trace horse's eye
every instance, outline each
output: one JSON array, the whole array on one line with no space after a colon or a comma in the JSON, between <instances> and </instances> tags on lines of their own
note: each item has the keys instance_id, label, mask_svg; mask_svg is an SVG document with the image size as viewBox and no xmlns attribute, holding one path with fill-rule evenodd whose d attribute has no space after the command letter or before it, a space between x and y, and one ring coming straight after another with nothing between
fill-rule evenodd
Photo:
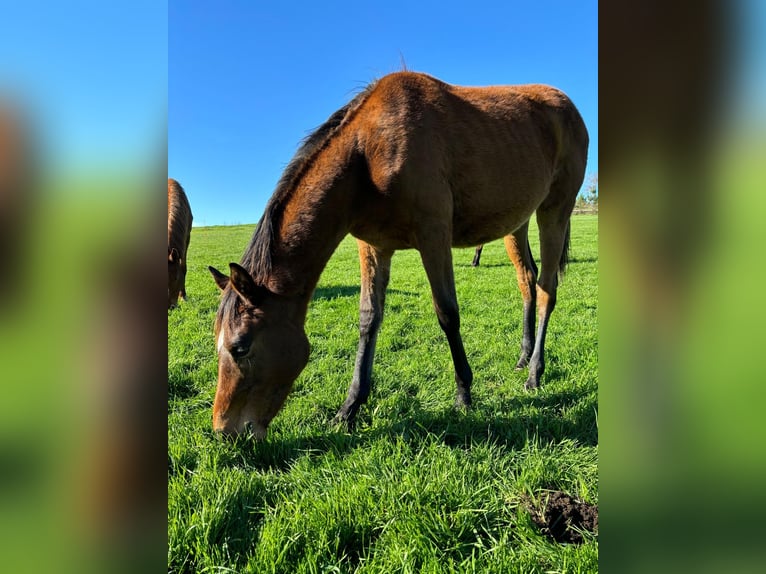
<instances>
[{"instance_id":1,"label":"horse's eye","mask_svg":"<svg viewBox=\"0 0 766 574\"><path fill-rule=\"evenodd\" d=\"M232 347L231 347L229 351L233 358L238 359L244 357L248 352L249 348L243 345L237 345Z\"/></svg>"},{"instance_id":2,"label":"horse's eye","mask_svg":"<svg viewBox=\"0 0 766 574\"><path fill-rule=\"evenodd\" d=\"M229 349L230 353L234 359L239 359L243 357L248 354L250 347L250 342L249 338L240 337L233 341Z\"/></svg>"}]
</instances>

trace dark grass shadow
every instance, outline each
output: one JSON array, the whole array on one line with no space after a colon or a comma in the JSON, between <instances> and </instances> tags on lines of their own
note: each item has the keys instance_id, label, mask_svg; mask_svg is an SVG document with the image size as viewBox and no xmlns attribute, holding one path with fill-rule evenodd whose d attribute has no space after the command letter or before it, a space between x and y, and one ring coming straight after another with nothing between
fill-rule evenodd
<instances>
[{"instance_id":1,"label":"dark grass shadow","mask_svg":"<svg viewBox=\"0 0 766 574\"><path fill-rule=\"evenodd\" d=\"M594 256L589 256L585 257L569 257L568 264L587 263L593 263L598 262L598 258ZM477 272L482 268L491 268L508 267L513 269L513 265L508 260L507 262L493 263L482 263L476 268ZM470 262L458 262L453 264L455 268L471 268L473 267ZM537 263L539 268L540 265L539 260Z\"/></svg>"},{"instance_id":2,"label":"dark grass shadow","mask_svg":"<svg viewBox=\"0 0 766 574\"><path fill-rule=\"evenodd\" d=\"M276 437L270 436L263 442L257 442L248 436L242 436L236 439L234 445L236 452L222 458L223 464L240 465L245 464L257 469L281 472L287 472L297 459L307 456L318 457L331 452L340 453L348 453L360 446L369 442L369 438L348 431L329 422L325 432L297 437Z\"/></svg>"},{"instance_id":3,"label":"dark grass shadow","mask_svg":"<svg viewBox=\"0 0 766 574\"><path fill-rule=\"evenodd\" d=\"M179 400L188 399L199 394L199 390L195 386L191 377L185 376L170 375L168 378L168 398L171 400Z\"/></svg>"},{"instance_id":4,"label":"dark grass shadow","mask_svg":"<svg viewBox=\"0 0 766 574\"><path fill-rule=\"evenodd\" d=\"M553 394L532 392L502 401L499 406L490 411L478 401L467 411L459 411L453 407L434 412L414 409L400 420L378 430L378 436L385 435L417 441L424 440L430 435L435 436L447 446L468 449L478 444L496 444L511 450L521 450L531 439L542 445L555 445L566 439L573 440L584 446L596 446L598 442L595 402L595 396L592 405L584 401L589 391L572 389ZM563 411L569 411L569 416L562 416Z\"/></svg>"},{"instance_id":5,"label":"dark grass shadow","mask_svg":"<svg viewBox=\"0 0 766 574\"><path fill-rule=\"evenodd\" d=\"M262 444L245 437L236 440L236 454L231 457L231 464L246 464L258 469L278 471L287 471L296 460L307 455L319 457L331 452L341 456L381 439L398 440L415 443L436 439L449 447L467 449L483 444L500 445L509 450L521 450L532 440L543 446L558 444L567 438L585 446L596 446L598 442L595 395L592 402L583 401L590 392L586 389L569 389L554 393L539 393L534 391L525 395L508 398L500 403L500 408L490 411L478 402L467 412L448 407L436 411L423 408L419 401L406 394L402 395L401 416L396 420L369 429L374 400L360 411L357 428L349 432L345 425L332 424L328 409L326 430L310 435L285 437L271 436ZM563 411L569 411L569 416L561 416Z\"/></svg>"},{"instance_id":6,"label":"dark grass shadow","mask_svg":"<svg viewBox=\"0 0 766 574\"><path fill-rule=\"evenodd\" d=\"M358 300L360 295L360 286L337 285L339 286L332 286L318 287L315 291L312 300L329 300L339 298L352 297ZM394 289L388 289L386 294L398 294L410 296L416 294L416 293Z\"/></svg>"},{"instance_id":7,"label":"dark grass shadow","mask_svg":"<svg viewBox=\"0 0 766 574\"><path fill-rule=\"evenodd\" d=\"M508 267L512 269L512 265L510 261L502 263L482 263L477 267L473 267L470 262L462 263L454 263L453 267L466 268L475 268L478 273L481 268L489 268Z\"/></svg>"},{"instance_id":8,"label":"dark grass shadow","mask_svg":"<svg viewBox=\"0 0 766 574\"><path fill-rule=\"evenodd\" d=\"M359 285L353 286L340 285L334 286L320 287L316 289L313 296L313 300L334 299L344 297L354 297L358 299L360 291Z\"/></svg>"}]
</instances>

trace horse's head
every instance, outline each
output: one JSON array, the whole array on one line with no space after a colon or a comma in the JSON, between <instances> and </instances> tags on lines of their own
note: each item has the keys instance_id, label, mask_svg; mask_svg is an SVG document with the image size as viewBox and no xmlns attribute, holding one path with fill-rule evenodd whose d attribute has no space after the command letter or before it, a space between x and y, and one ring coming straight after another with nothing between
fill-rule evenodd
<instances>
[{"instance_id":1,"label":"horse's head","mask_svg":"<svg viewBox=\"0 0 766 574\"><path fill-rule=\"evenodd\" d=\"M177 249L175 248L168 248L168 292L169 296L168 309L176 305L180 291L183 285L183 267L184 263Z\"/></svg>"},{"instance_id":2,"label":"horse's head","mask_svg":"<svg viewBox=\"0 0 766 574\"><path fill-rule=\"evenodd\" d=\"M249 424L254 437L259 440L265 437L268 425L283 405L295 380L308 362L309 344L302 325L291 313L289 303L263 286L257 285L247 271L236 263L230 263L231 276L226 276L210 266L210 271L223 294L216 318L215 331L218 356L218 379L213 411L213 429L231 437L240 434Z\"/></svg>"}]
</instances>

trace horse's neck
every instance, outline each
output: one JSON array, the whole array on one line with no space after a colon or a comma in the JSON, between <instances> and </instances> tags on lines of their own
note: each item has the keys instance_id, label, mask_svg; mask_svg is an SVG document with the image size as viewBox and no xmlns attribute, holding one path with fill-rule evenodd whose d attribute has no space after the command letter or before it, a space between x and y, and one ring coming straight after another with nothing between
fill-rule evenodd
<instances>
[{"instance_id":1,"label":"horse's neck","mask_svg":"<svg viewBox=\"0 0 766 574\"><path fill-rule=\"evenodd\" d=\"M271 278L269 287L272 291L298 297L307 304L329 259L349 229L350 208L354 191L353 176L347 168L338 176L324 178L328 183L324 184L322 179L304 178L304 184L298 187L285 204L280 224L275 231L275 240Z\"/></svg>"}]
</instances>

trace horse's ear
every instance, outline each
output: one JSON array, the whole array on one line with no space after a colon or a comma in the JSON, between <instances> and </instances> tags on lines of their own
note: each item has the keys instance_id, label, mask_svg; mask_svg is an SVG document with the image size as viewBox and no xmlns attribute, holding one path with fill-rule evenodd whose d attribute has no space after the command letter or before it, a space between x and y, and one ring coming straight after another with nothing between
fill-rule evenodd
<instances>
[{"instance_id":1,"label":"horse's ear","mask_svg":"<svg viewBox=\"0 0 766 574\"><path fill-rule=\"evenodd\" d=\"M221 290L225 289L229 282L229 277L223 274L212 266L209 266L208 268L214 279L216 283Z\"/></svg>"},{"instance_id":2,"label":"horse's ear","mask_svg":"<svg viewBox=\"0 0 766 574\"><path fill-rule=\"evenodd\" d=\"M256 285L251 276L243 267L235 263L230 263L231 281L232 286L239 295L253 305L258 305L262 300L268 291L266 287Z\"/></svg>"},{"instance_id":3,"label":"horse's ear","mask_svg":"<svg viewBox=\"0 0 766 574\"><path fill-rule=\"evenodd\" d=\"M168 261L172 263L174 263L178 262L180 258L180 254L179 253L175 247L173 247L170 251L168 257Z\"/></svg>"}]
</instances>

